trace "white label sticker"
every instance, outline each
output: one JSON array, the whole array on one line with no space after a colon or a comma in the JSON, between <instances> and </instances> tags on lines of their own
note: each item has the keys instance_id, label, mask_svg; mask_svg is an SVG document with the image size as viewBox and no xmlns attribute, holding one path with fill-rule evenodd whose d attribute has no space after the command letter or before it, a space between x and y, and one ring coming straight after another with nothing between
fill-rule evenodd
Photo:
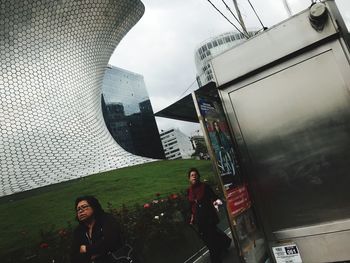
<instances>
[{"instance_id":1,"label":"white label sticker","mask_svg":"<svg viewBox=\"0 0 350 263\"><path fill-rule=\"evenodd\" d=\"M299 251L296 245L294 244L288 244L288 245L276 247L272 247L272 250L276 260L276 263L302 263L302 260L300 256Z\"/></svg>"}]
</instances>

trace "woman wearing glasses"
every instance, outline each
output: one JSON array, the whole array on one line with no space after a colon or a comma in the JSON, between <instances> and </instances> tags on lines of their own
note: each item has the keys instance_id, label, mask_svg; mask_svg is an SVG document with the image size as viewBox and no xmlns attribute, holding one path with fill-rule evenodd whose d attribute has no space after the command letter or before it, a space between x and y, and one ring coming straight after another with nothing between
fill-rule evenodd
<instances>
[{"instance_id":1,"label":"woman wearing glasses","mask_svg":"<svg viewBox=\"0 0 350 263\"><path fill-rule=\"evenodd\" d=\"M104 212L98 200L92 196L83 196L77 198L75 202L76 218L79 224L74 231L71 255L71 263L104 263L109 261L108 253L116 250L122 247L121 231L119 225L112 215Z\"/></svg>"}]
</instances>

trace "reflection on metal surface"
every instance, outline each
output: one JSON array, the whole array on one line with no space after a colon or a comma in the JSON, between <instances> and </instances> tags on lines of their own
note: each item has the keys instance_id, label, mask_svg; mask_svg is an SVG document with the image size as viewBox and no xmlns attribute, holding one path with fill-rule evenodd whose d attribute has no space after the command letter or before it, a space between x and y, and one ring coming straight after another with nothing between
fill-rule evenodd
<instances>
[{"instance_id":1,"label":"reflection on metal surface","mask_svg":"<svg viewBox=\"0 0 350 263\"><path fill-rule=\"evenodd\" d=\"M348 220L342 220L325 223L314 225L300 227L296 228L284 229L277 231L273 233L275 235L276 239L289 239L291 238L307 236L323 234L342 231L350 229L350 219L346 219Z\"/></svg>"},{"instance_id":2,"label":"reflection on metal surface","mask_svg":"<svg viewBox=\"0 0 350 263\"><path fill-rule=\"evenodd\" d=\"M272 231L304 225L308 225L350 217L350 192L348 188L350 181L348 174L348 161L350 157L350 129L349 94L342 76L339 72L332 51L329 51L284 70L230 94L233 106L253 165L254 177L263 200L261 200L265 217L269 222Z\"/></svg>"},{"instance_id":3,"label":"reflection on metal surface","mask_svg":"<svg viewBox=\"0 0 350 263\"><path fill-rule=\"evenodd\" d=\"M102 117L100 98L102 78L109 58L117 44L128 31L140 18L145 10L143 5L139 0L59 1L42 1L38 0L24 1L1 0L0 31L0 148L0 196L31 189L37 187L69 180L98 172L144 162L149 160L132 155L124 151L109 134Z\"/></svg>"},{"instance_id":4,"label":"reflection on metal surface","mask_svg":"<svg viewBox=\"0 0 350 263\"><path fill-rule=\"evenodd\" d=\"M261 34L219 56L215 57L211 62L217 84L220 86L239 78L243 78L248 74L284 58L286 56L306 47L336 35L338 30L333 23L327 23L321 32L314 30L311 26L309 20L309 12L307 10L297 15L294 19L284 21ZM293 41L289 40L293 37Z\"/></svg>"},{"instance_id":5,"label":"reflection on metal surface","mask_svg":"<svg viewBox=\"0 0 350 263\"><path fill-rule=\"evenodd\" d=\"M143 76L142 75L109 65L106 69L103 81L102 90L102 111L108 130L119 145L124 149L129 152L140 156L159 159L164 159L164 151L162 147L158 130L151 103L147 91Z\"/></svg>"},{"instance_id":6,"label":"reflection on metal surface","mask_svg":"<svg viewBox=\"0 0 350 263\"><path fill-rule=\"evenodd\" d=\"M349 258L349 244L350 230L344 231L328 233L316 235L306 236L299 237L293 238L293 242L295 242L299 248L300 254L304 263L318 263L341 262L348 262ZM280 241L283 245L284 242L290 243L290 239Z\"/></svg>"},{"instance_id":7,"label":"reflection on metal surface","mask_svg":"<svg viewBox=\"0 0 350 263\"><path fill-rule=\"evenodd\" d=\"M348 246L350 239L350 193L349 189L350 151L350 76L348 35L334 1L325 1L330 15L324 30L320 33L313 30L310 25L302 25L309 19L302 15L296 15L286 22L276 26L274 36L263 33L255 37L255 41L261 41L264 50L254 49L253 42L249 41L230 53L214 58L213 69L219 83L223 84L220 91L240 153L241 166L245 171L257 213L270 247L278 247L288 244L295 244L299 249L302 261L309 263L336 262L350 259L350 252ZM237 57L247 55L246 65L237 72L234 66ZM341 30L341 34L334 34L324 38L324 33ZM288 38L288 47L296 47L295 52L284 47ZM281 57L271 64L271 59Z\"/></svg>"}]
</instances>

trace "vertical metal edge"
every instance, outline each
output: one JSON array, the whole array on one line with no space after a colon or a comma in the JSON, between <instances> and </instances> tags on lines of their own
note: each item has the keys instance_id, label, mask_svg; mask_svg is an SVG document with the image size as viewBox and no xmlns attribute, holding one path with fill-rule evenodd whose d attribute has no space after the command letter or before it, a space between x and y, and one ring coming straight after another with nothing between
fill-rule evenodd
<instances>
[{"instance_id":1,"label":"vertical metal edge","mask_svg":"<svg viewBox=\"0 0 350 263\"><path fill-rule=\"evenodd\" d=\"M212 162L212 166L214 167L216 180L219 182L221 190L225 197L225 199L227 199L227 195L221 179L219 174L219 169L217 165L216 158L214 152L214 150L210 142L208 131L205 124L203 116L201 115L199 107L197 98L196 93L194 90L191 94L201 128L202 129L206 145L207 145L209 154ZM227 202L225 202L226 204L226 216L229 222L229 224L234 244L239 256L241 263L245 263L242 252L241 253L242 249L238 241L238 237L234 225L235 221L233 217L228 211Z\"/></svg>"},{"instance_id":2,"label":"vertical metal edge","mask_svg":"<svg viewBox=\"0 0 350 263\"><path fill-rule=\"evenodd\" d=\"M344 20L335 1L336 0L328 0L325 2L330 14L330 16L333 22L340 33L342 46L346 54L346 56L349 62L350 62L350 54L349 56L350 48L350 34L348 30Z\"/></svg>"}]
</instances>

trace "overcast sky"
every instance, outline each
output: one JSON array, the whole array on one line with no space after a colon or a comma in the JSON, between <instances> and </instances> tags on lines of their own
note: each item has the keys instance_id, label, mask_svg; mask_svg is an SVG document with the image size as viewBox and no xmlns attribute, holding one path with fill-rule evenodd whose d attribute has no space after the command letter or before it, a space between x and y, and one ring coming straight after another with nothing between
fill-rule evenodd
<instances>
[{"instance_id":1,"label":"overcast sky","mask_svg":"<svg viewBox=\"0 0 350 263\"><path fill-rule=\"evenodd\" d=\"M195 80L196 72L194 58L194 52L201 43L207 39L222 33L235 30L233 26L224 19L210 4L207 0L142 0L146 8L145 13L141 19L122 40L111 57L110 64L138 73L144 76L147 89L150 97L154 112L159 111L197 88L196 83L192 84ZM289 17L282 0L250 0L265 26L269 27ZM188 135L193 135L200 125L156 117L158 129L179 128ZM259 23L246 0L238 0L242 15L248 28L261 28ZM296 13L310 6L311 0L287 0L292 12ZM350 0L337 0L336 2L342 11L344 17L350 22ZM235 21L226 9L221 0L211 0L231 21ZM233 9L232 0L224 0ZM187 88L189 90L183 94Z\"/></svg>"}]
</instances>

